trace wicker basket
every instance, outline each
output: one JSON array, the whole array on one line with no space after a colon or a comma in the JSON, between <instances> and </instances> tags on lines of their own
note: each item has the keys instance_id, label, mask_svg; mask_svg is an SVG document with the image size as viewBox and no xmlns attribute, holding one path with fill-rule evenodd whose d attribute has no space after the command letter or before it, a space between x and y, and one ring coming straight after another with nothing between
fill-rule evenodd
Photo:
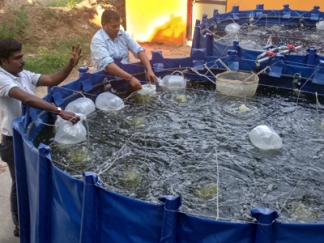
<instances>
[{"instance_id":1,"label":"wicker basket","mask_svg":"<svg viewBox=\"0 0 324 243\"><path fill-rule=\"evenodd\" d=\"M223 94L227 95L236 96L253 96L255 93L258 86L259 81L259 77L258 76L254 74L241 72L231 71L227 71L216 75L216 90Z\"/></svg>"}]
</instances>

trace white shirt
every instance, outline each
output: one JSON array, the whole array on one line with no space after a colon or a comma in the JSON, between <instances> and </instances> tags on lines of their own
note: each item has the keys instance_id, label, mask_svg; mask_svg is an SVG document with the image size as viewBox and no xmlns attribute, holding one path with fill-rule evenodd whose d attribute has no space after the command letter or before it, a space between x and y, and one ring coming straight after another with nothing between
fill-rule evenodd
<instances>
[{"instance_id":1,"label":"white shirt","mask_svg":"<svg viewBox=\"0 0 324 243\"><path fill-rule=\"evenodd\" d=\"M131 51L134 57L138 58L138 52L146 50L140 46L127 32L123 30L119 30L118 36L114 40L110 38L104 30L100 28L93 37L90 45L91 55L92 60L95 70L96 71L103 70L109 64L114 62L114 57L122 57L121 63L126 64L130 63L128 51Z\"/></svg>"},{"instance_id":2,"label":"white shirt","mask_svg":"<svg viewBox=\"0 0 324 243\"><path fill-rule=\"evenodd\" d=\"M42 74L36 74L26 70L24 70L18 74L19 77L14 76L6 71L0 67L0 111L1 133L4 135L9 136L13 136L12 121L22 115L21 101L18 100L9 96L10 90L15 87L18 87L30 94L35 94L35 86L37 86L38 81Z\"/></svg>"}]
</instances>

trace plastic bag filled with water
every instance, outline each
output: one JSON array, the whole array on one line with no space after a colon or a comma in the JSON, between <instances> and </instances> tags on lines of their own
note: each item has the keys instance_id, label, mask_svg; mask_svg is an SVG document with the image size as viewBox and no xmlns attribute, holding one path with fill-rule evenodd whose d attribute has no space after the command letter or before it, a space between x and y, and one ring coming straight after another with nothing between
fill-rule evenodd
<instances>
[{"instance_id":1,"label":"plastic bag filled with water","mask_svg":"<svg viewBox=\"0 0 324 243\"><path fill-rule=\"evenodd\" d=\"M273 150L282 148L283 145L281 137L270 127L266 125L259 125L251 130L249 134L249 138L251 142L254 146L259 148L263 150Z\"/></svg>"},{"instance_id":2,"label":"plastic bag filled with water","mask_svg":"<svg viewBox=\"0 0 324 243\"><path fill-rule=\"evenodd\" d=\"M230 23L232 24L228 24L225 28L225 32L228 33L235 33L239 31L240 27L237 23Z\"/></svg>"},{"instance_id":3,"label":"plastic bag filled with water","mask_svg":"<svg viewBox=\"0 0 324 243\"><path fill-rule=\"evenodd\" d=\"M142 89L138 91L138 94L143 95L156 95L156 86L151 84L143 84L142 87Z\"/></svg>"},{"instance_id":4,"label":"plastic bag filled with water","mask_svg":"<svg viewBox=\"0 0 324 243\"><path fill-rule=\"evenodd\" d=\"M184 89L186 88L186 82L185 78L181 75L167 75L162 78L164 79L159 78L157 79L158 83L161 87L166 88L171 90Z\"/></svg>"},{"instance_id":5,"label":"plastic bag filled with water","mask_svg":"<svg viewBox=\"0 0 324 243\"><path fill-rule=\"evenodd\" d=\"M78 115L80 116L80 120L77 124L73 124L69 121L64 120L60 117L58 115L56 122L55 121L56 133L54 139L57 143L64 144L76 144L85 141L87 133L86 129L82 123L86 118L85 115L79 113Z\"/></svg>"},{"instance_id":6,"label":"plastic bag filled with water","mask_svg":"<svg viewBox=\"0 0 324 243\"><path fill-rule=\"evenodd\" d=\"M94 102L90 99L89 98L81 97L71 102L66 106L65 110L70 111L74 113L84 114L86 116L90 114L95 111L95 106Z\"/></svg>"},{"instance_id":7,"label":"plastic bag filled with water","mask_svg":"<svg viewBox=\"0 0 324 243\"><path fill-rule=\"evenodd\" d=\"M316 29L319 30L324 30L324 20L322 20L317 23L316 24Z\"/></svg>"},{"instance_id":8,"label":"plastic bag filled with water","mask_svg":"<svg viewBox=\"0 0 324 243\"><path fill-rule=\"evenodd\" d=\"M125 107L123 100L119 97L109 92L104 92L100 94L99 94L96 99L95 102L96 107L101 110L106 111L116 111L121 109Z\"/></svg>"}]
</instances>

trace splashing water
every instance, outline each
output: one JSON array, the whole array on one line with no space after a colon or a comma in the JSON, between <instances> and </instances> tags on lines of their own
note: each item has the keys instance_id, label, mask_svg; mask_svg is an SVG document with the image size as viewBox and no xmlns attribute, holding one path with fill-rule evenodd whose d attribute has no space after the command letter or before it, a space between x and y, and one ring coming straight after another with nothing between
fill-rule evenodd
<instances>
[{"instance_id":1,"label":"splashing water","mask_svg":"<svg viewBox=\"0 0 324 243\"><path fill-rule=\"evenodd\" d=\"M57 166L73 175L84 170L93 171L100 174L100 181L104 187L119 193L156 203L158 196L168 194L181 195L183 199L182 211L202 216L217 217L224 219L250 221L250 209L264 206L281 212L280 221L323 222L324 200L323 186L324 182L323 169L324 141L317 138L324 136L324 129L321 125L322 110L316 111L314 105L307 102L299 102L297 107L295 96L277 94L268 90L244 101L244 98L224 96L208 89L203 89L200 85L200 89L187 89L186 94L187 101L183 103L175 101L176 94L162 90L157 90L156 99L149 103L136 103L135 97L131 98L125 108L116 113L98 112L96 119L88 119L90 130L89 138L91 146L86 157L87 163L82 163L82 152L75 155L78 165L71 162L72 152L84 148L83 142L71 148L60 149L55 143L51 145L53 159ZM284 143L283 149L277 151L263 151L256 148L249 141L248 134L251 129L260 124L269 124L278 132ZM35 141L51 142L50 138L44 138L45 130ZM242 112L238 108L243 102L250 110ZM132 124L132 116L141 121L139 126ZM218 170L215 161L215 145L218 153ZM216 212L216 205L220 210Z\"/></svg>"}]
</instances>

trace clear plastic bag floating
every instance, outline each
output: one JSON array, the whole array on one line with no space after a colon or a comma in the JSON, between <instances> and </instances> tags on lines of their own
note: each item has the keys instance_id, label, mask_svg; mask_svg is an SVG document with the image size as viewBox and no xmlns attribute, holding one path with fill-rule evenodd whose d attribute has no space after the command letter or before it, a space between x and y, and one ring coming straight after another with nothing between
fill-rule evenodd
<instances>
[{"instance_id":1,"label":"clear plastic bag floating","mask_svg":"<svg viewBox=\"0 0 324 243\"><path fill-rule=\"evenodd\" d=\"M143 84L141 89L138 92L137 90L137 94L135 97L135 102L140 103L149 103L154 102L157 97L156 94L156 85L148 84Z\"/></svg>"},{"instance_id":2,"label":"clear plastic bag floating","mask_svg":"<svg viewBox=\"0 0 324 243\"><path fill-rule=\"evenodd\" d=\"M95 102L96 107L101 110L106 111L116 111L121 109L125 107L123 100L119 97L109 92L104 92L100 94L99 94L96 99Z\"/></svg>"},{"instance_id":3,"label":"clear plastic bag floating","mask_svg":"<svg viewBox=\"0 0 324 243\"><path fill-rule=\"evenodd\" d=\"M151 84L143 84L141 89L138 92L138 94L145 96L155 96L156 94L156 86Z\"/></svg>"},{"instance_id":4,"label":"clear plastic bag floating","mask_svg":"<svg viewBox=\"0 0 324 243\"><path fill-rule=\"evenodd\" d=\"M263 150L272 150L281 149L283 145L281 137L270 127L266 125L259 125L251 130L249 134L249 138L252 144L256 147Z\"/></svg>"},{"instance_id":5,"label":"clear plastic bag floating","mask_svg":"<svg viewBox=\"0 0 324 243\"><path fill-rule=\"evenodd\" d=\"M255 74L233 71L225 71L227 72L220 73L216 75L216 90L223 94L227 95L236 96L253 96L256 92L259 82L259 77Z\"/></svg>"},{"instance_id":6,"label":"clear plastic bag floating","mask_svg":"<svg viewBox=\"0 0 324 243\"><path fill-rule=\"evenodd\" d=\"M86 118L84 114L76 114L80 116L80 120L77 124L73 124L69 121L65 120L58 116L56 121L55 124L56 129L56 133L54 137L54 141L61 144L76 144L85 141L87 133L86 129L82 123Z\"/></svg>"},{"instance_id":7,"label":"clear plastic bag floating","mask_svg":"<svg viewBox=\"0 0 324 243\"><path fill-rule=\"evenodd\" d=\"M186 80L183 75L183 73L179 71L176 71L171 74L172 75L167 75L162 78L157 78L157 81L159 85L160 86L167 89L172 90L181 90L186 88ZM177 72L181 74L182 75L175 75L173 74Z\"/></svg>"},{"instance_id":8,"label":"clear plastic bag floating","mask_svg":"<svg viewBox=\"0 0 324 243\"><path fill-rule=\"evenodd\" d=\"M89 98L81 97L69 103L65 108L65 110L70 111L74 113L77 113L86 115L86 116L94 112L95 110L95 106L94 102L90 99Z\"/></svg>"},{"instance_id":9,"label":"clear plastic bag floating","mask_svg":"<svg viewBox=\"0 0 324 243\"><path fill-rule=\"evenodd\" d=\"M317 23L316 24L316 29L319 30L324 30L324 20L322 20Z\"/></svg>"},{"instance_id":10,"label":"clear plastic bag floating","mask_svg":"<svg viewBox=\"0 0 324 243\"><path fill-rule=\"evenodd\" d=\"M230 23L232 24L228 24L225 28L225 32L228 33L235 33L239 31L240 27L237 23Z\"/></svg>"}]
</instances>

